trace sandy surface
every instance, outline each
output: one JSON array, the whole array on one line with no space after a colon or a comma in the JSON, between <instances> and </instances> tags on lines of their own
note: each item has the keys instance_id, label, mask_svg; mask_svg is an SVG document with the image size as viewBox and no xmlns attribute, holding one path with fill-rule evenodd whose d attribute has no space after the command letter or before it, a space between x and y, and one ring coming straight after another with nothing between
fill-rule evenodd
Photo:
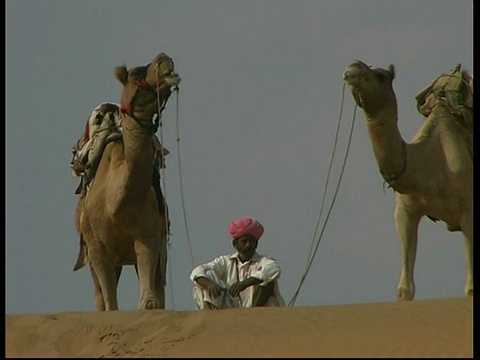
<instances>
[{"instance_id":1,"label":"sandy surface","mask_svg":"<svg viewBox=\"0 0 480 360\"><path fill-rule=\"evenodd\" d=\"M465 298L328 306L234 309L215 311L175 311L171 310L96 312L72 312L52 314L6 314L6 357L256 357L473 357L473 298Z\"/></svg>"}]
</instances>

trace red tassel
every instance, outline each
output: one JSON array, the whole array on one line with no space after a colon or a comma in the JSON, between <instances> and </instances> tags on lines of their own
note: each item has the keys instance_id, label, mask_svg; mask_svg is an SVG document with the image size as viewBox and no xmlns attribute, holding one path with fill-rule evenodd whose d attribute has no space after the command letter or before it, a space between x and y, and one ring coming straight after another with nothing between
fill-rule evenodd
<instances>
[{"instance_id":1,"label":"red tassel","mask_svg":"<svg viewBox=\"0 0 480 360\"><path fill-rule=\"evenodd\" d=\"M121 105L120 110L122 113L126 113L131 114L133 112L133 108L131 104L127 104L125 105Z\"/></svg>"},{"instance_id":2,"label":"red tassel","mask_svg":"<svg viewBox=\"0 0 480 360\"><path fill-rule=\"evenodd\" d=\"M137 85L139 89L149 89L150 87L150 85L144 80L142 80L138 82Z\"/></svg>"}]
</instances>

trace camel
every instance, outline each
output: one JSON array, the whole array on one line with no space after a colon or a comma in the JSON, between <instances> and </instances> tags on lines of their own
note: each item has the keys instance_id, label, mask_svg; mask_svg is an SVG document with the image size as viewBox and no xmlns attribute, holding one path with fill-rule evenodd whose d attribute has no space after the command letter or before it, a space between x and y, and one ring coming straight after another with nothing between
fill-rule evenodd
<instances>
[{"instance_id":1,"label":"camel","mask_svg":"<svg viewBox=\"0 0 480 360\"><path fill-rule=\"evenodd\" d=\"M393 64L386 69L370 67L357 60L347 66L343 74L343 79L350 88L356 104L363 110L374 155L381 174L384 179L395 192L396 202L394 216L396 230L401 246L401 272L396 292L397 301L413 300L415 295L414 268L416 258L418 225L422 217L426 216L435 221L440 220L446 223L448 231L462 231L466 250L467 275L464 290L465 296L473 296L473 160L470 150L471 146L462 134L461 124L463 120L459 114L466 114L472 121L473 111L473 79L464 71L454 73L461 76L462 91L455 93L437 85L440 82L432 83L426 103L421 103L421 96L417 97L418 104L417 108L425 114L425 120L409 143L404 141L397 126L397 105L396 96L392 85L395 74ZM464 104L455 104L454 98L461 99ZM421 107L430 104L427 110Z\"/></svg>"},{"instance_id":2,"label":"camel","mask_svg":"<svg viewBox=\"0 0 480 360\"><path fill-rule=\"evenodd\" d=\"M115 136L106 143L93 179L88 190L78 201L75 218L76 229L80 236L80 249L74 271L89 263L94 286L96 311L118 310L117 287L123 265L135 265L140 286L139 309L150 309L165 308L165 287L167 255L168 213L162 196L159 201L152 183L155 178L154 163L154 134L157 130L158 120L174 87L180 83L180 77L174 71L174 61L164 53L159 53L149 65L135 67L127 70L126 66L117 66L114 71L115 76L123 86L120 105L120 113L122 125L122 137Z\"/></svg>"}]
</instances>

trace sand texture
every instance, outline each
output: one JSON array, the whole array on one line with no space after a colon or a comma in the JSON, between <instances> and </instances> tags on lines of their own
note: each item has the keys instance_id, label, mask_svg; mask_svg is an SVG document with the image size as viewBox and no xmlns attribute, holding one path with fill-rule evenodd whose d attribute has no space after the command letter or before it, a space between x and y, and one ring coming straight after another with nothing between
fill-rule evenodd
<instances>
[{"instance_id":1,"label":"sand texture","mask_svg":"<svg viewBox=\"0 0 480 360\"><path fill-rule=\"evenodd\" d=\"M247 308L216 311L174 311L170 310L95 312L71 312L52 314L6 314L6 357L230 357L473 357L473 297L448 299L343 305L275 308Z\"/></svg>"}]
</instances>

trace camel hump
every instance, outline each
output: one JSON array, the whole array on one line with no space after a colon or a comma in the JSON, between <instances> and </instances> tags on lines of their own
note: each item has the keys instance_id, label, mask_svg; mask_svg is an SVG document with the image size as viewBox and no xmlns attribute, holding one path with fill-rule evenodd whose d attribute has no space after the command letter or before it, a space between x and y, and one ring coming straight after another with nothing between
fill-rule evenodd
<instances>
[{"instance_id":1,"label":"camel hump","mask_svg":"<svg viewBox=\"0 0 480 360\"><path fill-rule=\"evenodd\" d=\"M473 77L469 75L467 71L461 69L461 65L459 64L451 71L440 75L426 88L419 93L416 97L417 109L421 115L428 117L439 99L442 99L442 103L447 105L454 117L455 121L469 148L470 153L473 154Z\"/></svg>"}]
</instances>

